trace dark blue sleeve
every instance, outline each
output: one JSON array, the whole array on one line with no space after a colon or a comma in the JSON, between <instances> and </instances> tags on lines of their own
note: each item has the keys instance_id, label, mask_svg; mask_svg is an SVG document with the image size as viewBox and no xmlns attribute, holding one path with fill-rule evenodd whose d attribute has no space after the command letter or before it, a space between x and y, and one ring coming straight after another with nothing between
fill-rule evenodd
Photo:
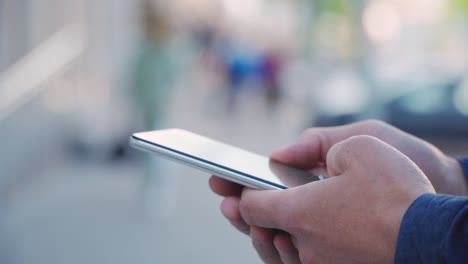
<instances>
[{"instance_id":1,"label":"dark blue sleeve","mask_svg":"<svg viewBox=\"0 0 468 264\"><path fill-rule=\"evenodd\" d=\"M465 177L465 178L467 181L468 184L468 157L459 157L458 160L463 169Z\"/></svg>"},{"instance_id":2,"label":"dark blue sleeve","mask_svg":"<svg viewBox=\"0 0 468 264\"><path fill-rule=\"evenodd\" d=\"M468 197L461 197L445 195L425 194L416 199L407 211L403 218L400 228L395 259L395 263L468 263Z\"/></svg>"}]
</instances>

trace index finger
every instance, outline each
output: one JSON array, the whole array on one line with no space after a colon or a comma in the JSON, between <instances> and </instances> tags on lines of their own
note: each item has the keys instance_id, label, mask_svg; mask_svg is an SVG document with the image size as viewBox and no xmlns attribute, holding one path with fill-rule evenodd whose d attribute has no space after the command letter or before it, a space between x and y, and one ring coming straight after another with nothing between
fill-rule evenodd
<instances>
[{"instance_id":1,"label":"index finger","mask_svg":"<svg viewBox=\"0 0 468 264\"><path fill-rule=\"evenodd\" d=\"M364 121L342 126L321 128L312 128L305 131L298 140L298 142L280 150L274 152L270 157L273 159L291 166L308 170L325 163L328 151L334 145L353 136L364 135L379 137L387 126L386 124L380 121L370 120L372 121Z\"/></svg>"},{"instance_id":2,"label":"index finger","mask_svg":"<svg viewBox=\"0 0 468 264\"><path fill-rule=\"evenodd\" d=\"M244 187L240 185L218 177L216 176L212 176L209 180L209 184L212 191L221 196L227 197L232 196L240 196L243 188Z\"/></svg>"}]
</instances>

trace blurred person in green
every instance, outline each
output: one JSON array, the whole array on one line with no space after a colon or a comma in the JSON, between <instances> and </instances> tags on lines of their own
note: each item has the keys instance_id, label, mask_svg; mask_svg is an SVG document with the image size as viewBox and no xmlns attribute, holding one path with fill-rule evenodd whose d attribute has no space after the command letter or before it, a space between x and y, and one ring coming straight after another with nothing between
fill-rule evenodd
<instances>
[{"instance_id":1,"label":"blurred person in green","mask_svg":"<svg viewBox=\"0 0 468 264\"><path fill-rule=\"evenodd\" d=\"M134 73L134 94L136 105L143 117L144 125L144 129L151 130L162 127L166 121L171 92L175 74L175 60L171 43L171 28L167 19L163 14L162 10L157 8L153 1L149 0L143 0L143 20L144 34Z\"/></svg>"},{"instance_id":2,"label":"blurred person in green","mask_svg":"<svg viewBox=\"0 0 468 264\"><path fill-rule=\"evenodd\" d=\"M133 95L136 108L143 120L143 130L153 130L167 126L169 109L174 87L174 83L176 72L176 54L174 50L172 29L163 9L156 1L150 0L142 0L143 36L133 75ZM159 207L154 203L159 200L163 201L168 199L164 199L166 193L169 193L167 186L170 185L170 180L160 175L170 175L168 168L155 157L149 157L147 170L145 173L145 195L147 206L150 211L158 212L158 217L162 215L168 215L171 208L170 204L162 202Z\"/></svg>"}]
</instances>

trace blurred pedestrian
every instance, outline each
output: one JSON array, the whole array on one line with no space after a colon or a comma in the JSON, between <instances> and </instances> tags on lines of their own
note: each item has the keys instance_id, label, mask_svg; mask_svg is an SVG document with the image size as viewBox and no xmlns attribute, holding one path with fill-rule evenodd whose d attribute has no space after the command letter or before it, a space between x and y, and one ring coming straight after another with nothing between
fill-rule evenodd
<instances>
[{"instance_id":1,"label":"blurred pedestrian","mask_svg":"<svg viewBox=\"0 0 468 264\"><path fill-rule=\"evenodd\" d=\"M280 76L282 68L282 61L281 57L279 53L274 51L266 51L262 57L260 68L263 84L265 88L265 95L268 107L271 111L276 108L280 100L281 95L281 91Z\"/></svg>"},{"instance_id":2,"label":"blurred pedestrian","mask_svg":"<svg viewBox=\"0 0 468 264\"><path fill-rule=\"evenodd\" d=\"M156 8L151 0L143 0L142 10L143 14L143 21L144 35L141 44L140 50L134 72L134 87L133 87L135 102L138 109L143 116L145 129L150 130L162 127L167 117L169 104L173 88L175 77L175 60L171 45L172 35L170 25L162 10Z\"/></svg>"},{"instance_id":3,"label":"blurred pedestrian","mask_svg":"<svg viewBox=\"0 0 468 264\"><path fill-rule=\"evenodd\" d=\"M150 0L142 0L143 36L136 64L134 70L133 92L135 101L136 108L143 118L144 130L153 130L166 127L167 126L170 104L177 72L176 65L177 55L173 50L173 38L172 29L164 9L157 2ZM165 199L166 194L171 194L168 186L173 179L164 176L171 174L166 163L162 162L156 157L149 157L148 166L145 177L145 191L147 207L158 216L170 214L170 203L171 199Z\"/></svg>"}]
</instances>

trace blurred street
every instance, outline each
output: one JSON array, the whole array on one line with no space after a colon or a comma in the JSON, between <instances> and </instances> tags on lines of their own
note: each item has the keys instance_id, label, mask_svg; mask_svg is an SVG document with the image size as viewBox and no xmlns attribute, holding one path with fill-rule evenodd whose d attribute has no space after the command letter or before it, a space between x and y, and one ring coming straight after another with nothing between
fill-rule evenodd
<instances>
[{"instance_id":1,"label":"blurred street","mask_svg":"<svg viewBox=\"0 0 468 264\"><path fill-rule=\"evenodd\" d=\"M28 175L22 175L4 199L1 213L0 236L0 262L5 264L80 263L259 263L247 237L236 232L222 216L218 208L220 199L208 189L208 175L170 162L162 163L167 173L163 175L153 175L156 179L148 185L142 177L145 163L131 158L120 162L105 162L75 159L68 153L48 151L44 149L43 156L47 163ZM173 127L181 127L264 154L291 141L301 130L305 114L297 104L284 103L275 115L265 110L263 97L249 96L239 102L238 109L226 117L222 101L211 94L196 97L192 94L211 93L209 89L193 86L189 89L181 87L173 105L168 123ZM47 145L55 143L52 137ZM200 101L193 98L205 98Z\"/></svg>"}]
</instances>

